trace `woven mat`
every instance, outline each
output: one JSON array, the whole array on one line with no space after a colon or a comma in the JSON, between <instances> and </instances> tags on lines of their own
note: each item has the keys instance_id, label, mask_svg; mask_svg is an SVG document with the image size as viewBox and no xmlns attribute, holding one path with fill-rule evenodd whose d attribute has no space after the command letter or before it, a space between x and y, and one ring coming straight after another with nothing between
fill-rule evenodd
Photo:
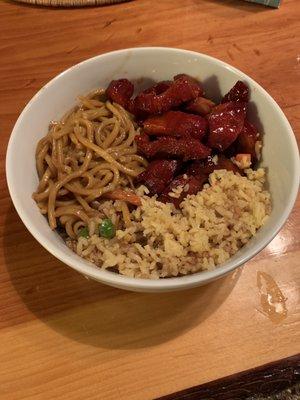
<instances>
[{"instance_id":1,"label":"woven mat","mask_svg":"<svg viewBox=\"0 0 300 400\"><path fill-rule=\"evenodd\" d=\"M94 5L106 5L119 3L128 1L130 0L14 0L16 1L29 4L38 5L50 6L59 7L59 6L66 7L93 6Z\"/></svg>"}]
</instances>

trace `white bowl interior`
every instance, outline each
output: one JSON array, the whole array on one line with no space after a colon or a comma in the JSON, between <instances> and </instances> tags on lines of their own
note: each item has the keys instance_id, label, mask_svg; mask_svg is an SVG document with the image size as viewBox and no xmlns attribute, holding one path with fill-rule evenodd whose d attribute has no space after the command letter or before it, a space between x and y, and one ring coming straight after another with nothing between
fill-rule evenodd
<instances>
[{"instance_id":1,"label":"white bowl interior","mask_svg":"<svg viewBox=\"0 0 300 400\"><path fill-rule=\"evenodd\" d=\"M105 54L83 62L62 73L40 90L28 104L19 118L12 133L7 153L7 176L10 193L17 211L28 229L44 247L59 259L87 276L114 286L133 290L148 291L164 291L190 287L203 284L227 273L242 264L266 246L282 226L291 210L295 200L299 184L299 158L297 146L292 130L286 118L274 100L254 81L239 71L222 62L202 54L182 50L163 48L142 48L124 50ZM137 89L143 88L153 81L170 79L175 75L183 72L199 78L203 83L209 97L217 100L222 95L229 90L238 79L248 82L251 92L251 100L249 114L249 119L258 125L263 133L263 155L261 165L267 167L269 187L272 196L273 208L271 216L266 224L248 244L226 263L214 271L203 272L185 277L167 279L155 281L129 278L99 269L79 257L67 248L58 234L51 231L46 220L40 213L31 196L38 184L35 162L35 150L38 140L47 133L49 121L58 119L75 104L76 97L98 87L106 87L111 80L124 77L135 81Z\"/></svg>"}]
</instances>

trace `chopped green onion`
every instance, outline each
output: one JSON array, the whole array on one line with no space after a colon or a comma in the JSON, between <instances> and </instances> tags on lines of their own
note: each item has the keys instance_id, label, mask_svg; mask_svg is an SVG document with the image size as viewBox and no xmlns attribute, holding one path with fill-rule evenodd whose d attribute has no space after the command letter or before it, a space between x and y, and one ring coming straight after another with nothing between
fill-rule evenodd
<instances>
[{"instance_id":1,"label":"chopped green onion","mask_svg":"<svg viewBox=\"0 0 300 400\"><path fill-rule=\"evenodd\" d=\"M78 232L78 236L81 237L88 238L89 236L89 232L88 227L84 227Z\"/></svg>"},{"instance_id":2,"label":"chopped green onion","mask_svg":"<svg viewBox=\"0 0 300 400\"><path fill-rule=\"evenodd\" d=\"M110 219L104 219L99 225L99 232L100 236L105 237L103 238L111 239L115 236L116 232L116 229L114 225Z\"/></svg>"}]
</instances>

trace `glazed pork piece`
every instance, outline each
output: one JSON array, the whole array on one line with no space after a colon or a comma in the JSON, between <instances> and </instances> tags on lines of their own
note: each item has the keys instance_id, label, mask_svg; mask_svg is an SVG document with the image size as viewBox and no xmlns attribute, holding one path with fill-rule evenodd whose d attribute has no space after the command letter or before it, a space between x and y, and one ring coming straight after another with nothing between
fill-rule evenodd
<instances>
[{"instance_id":1,"label":"glazed pork piece","mask_svg":"<svg viewBox=\"0 0 300 400\"><path fill-rule=\"evenodd\" d=\"M211 153L211 149L196 139L190 138L178 139L171 137L167 137L163 136L151 141L147 134L141 134L135 138L139 150L143 155L150 159L157 158L167 159L171 158L182 159L183 161L192 160L203 159L208 157Z\"/></svg>"},{"instance_id":2,"label":"glazed pork piece","mask_svg":"<svg viewBox=\"0 0 300 400\"><path fill-rule=\"evenodd\" d=\"M198 115L188 114L184 112L178 111L169 111L161 115L155 116L150 117L145 120L143 124L144 132L149 135L160 136L169 136L181 138L195 138L201 140L205 134L208 128L208 124L206 119Z\"/></svg>"},{"instance_id":3,"label":"glazed pork piece","mask_svg":"<svg viewBox=\"0 0 300 400\"><path fill-rule=\"evenodd\" d=\"M134 85L127 79L118 79L120 80L115 80L111 81L107 89L106 90L106 95L109 100L113 102L115 102L122 106L123 108L127 109L129 103L134 91Z\"/></svg>"},{"instance_id":4,"label":"glazed pork piece","mask_svg":"<svg viewBox=\"0 0 300 400\"><path fill-rule=\"evenodd\" d=\"M260 155L261 140L260 135L257 130L255 126L249 122L250 121L245 120L244 126L242 131L234 144L235 148L235 154L240 153L246 154L250 154L253 162L257 161L259 159Z\"/></svg>"},{"instance_id":5,"label":"glazed pork piece","mask_svg":"<svg viewBox=\"0 0 300 400\"><path fill-rule=\"evenodd\" d=\"M242 81L238 81L228 93L223 98L221 104L213 108L208 118L209 124L209 132L208 145L213 148L222 152L228 148L239 136L243 130L246 116L247 106L249 99L249 89Z\"/></svg>"},{"instance_id":6,"label":"glazed pork piece","mask_svg":"<svg viewBox=\"0 0 300 400\"><path fill-rule=\"evenodd\" d=\"M171 81L161 81L150 87L140 92L136 98L132 98L128 103L127 107L128 111L134 115L134 116L140 120L146 119L148 115L149 117L149 112L140 107L139 106L139 102L138 98L145 96L146 98L150 97L150 98L158 96L165 92L165 91L169 89L173 82Z\"/></svg>"},{"instance_id":7,"label":"glazed pork piece","mask_svg":"<svg viewBox=\"0 0 300 400\"><path fill-rule=\"evenodd\" d=\"M243 129L246 115L246 103L234 101L229 101L231 102L224 103L214 107L208 118L209 126L208 146L222 152L228 148L237 138Z\"/></svg>"},{"instance_id":8,"label":"glazed pork piece","mask_svg":"<svg viewBox=\"0 0 300 400\"><path fill-rule=\"evenodd\" d=\"M159 201L166 203L173 203L176 208L178 208L183 200L187 195L191 195L196 194L201 190L204 184L207 180L207 177L195 176L185 174L181 174L174 179L165 189L159 197ZM179 190L176 194L176 189Z\"/></svg>"},{"instance_id":9,"label":"glazed pork piece","mask_svg":"<svg viewBox=\"0 0 300 400\"><path fill-rule=\"evenodd\" d=\"M139 93L142 94L148 94L159 95L166 91L172 84L173 82L168 80L166 81L162 81L157 83L149 88L146 89Z\"/></svg>"},{"instance_id":10,"label":"glazed pork piece","mask_svg":"<svg viewBox=\"0 0 300 400\"><path fill-rule=\"evenodd\" d=\"M136 181L145 185L149 190L149 195L159 194L163 192L165 188L172 180L175 174L179 170L181 165L180 161L176 160L155 160L150 163L145 171L138 175Z\"/></svg>"},{"instance_id":11,"label":"glazed pork piece","mask_svg":"<svg viewBox=\"0 0 300 400\"><path fill-rule=\"evenodd\" d=\"M175 81L172 84L167 90L160 94L148 93L142 93L137 96L134 102L136 110L150 114L159 114L168 111L173 108L178 106L184 102L191 100L197 97L201 90L197 84L191 83L186 79L182 78Z\"/></svg>"},{"instance_id":12,"label":"glazed pork piece","mask_svg":"<svg viewBox=\"0 0 300 400\"><path fill-rule=\"evenodd\" d=\"M200 96L195 99L191 101L185 106L184 110L204 117L209 114L215 106L214 102L204 97Z\"/></svg>"},{"instance_id":13,"label":"glazed pork piece","mask_svg":"<svg viewBox=\"0 0 300 400\"><path fill-rule=\"evenodd\" d=\"M247 103L249 100L249 89L247 85L241 81L237 81L236 83L230 91L223 97L222 102L222 103L226 103L231 101L242 102Z\"/></svg>"},{"instance_id":14,"label":"glazed pork piece","mask_svg":"<svg viewBox=\"0 0 300 400\"><path fill-rule=\"evenodd\" d=\"M238 173L242 175L243 173L232 161L221 154L211 157L210 155L206 160L196 161L192 162L186 169L186 173L190 175L196 176L200 176L204 175L208 178L208 177L213 171L223 169L234 172L234 173Z\"/></svg>"}]
</instances>

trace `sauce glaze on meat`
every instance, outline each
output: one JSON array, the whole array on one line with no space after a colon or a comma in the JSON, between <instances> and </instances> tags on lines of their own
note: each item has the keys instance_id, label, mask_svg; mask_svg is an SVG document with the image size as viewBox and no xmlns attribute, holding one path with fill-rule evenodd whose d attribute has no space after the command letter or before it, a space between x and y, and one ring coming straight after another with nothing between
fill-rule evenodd
<instances>
[{"instance_id":1,"label":"sauce glaze on meat","mask_svg":"<svg viewBox=\"0 0 300 400\"><path fill-rule=\"evenodd\" d=\"M145 185L149 190L150 195L158 195L158 200L165 202L171 202L178 208L182 200L189 194L196 194L208 180L209 174L218 169L224 169L243 174L243 169L255 164L259 157L260 137L256 127L247 120L247 111L249 99L249 88L244 82L238 81L221 100L220 104L216 104L210 99L206 98L201 83L194 78L186 74L179 74L174 77L172 81L162 81L142 91L133 98L134 86L128 79L113 80L106 91L107 98L119 104L135 116L141 127L141 134L136 137L138 151L150 161L147 169L137 177L137 182ZM172 193L181 187L180 193L174 197Z\"/></svg>"}]
</instances>

